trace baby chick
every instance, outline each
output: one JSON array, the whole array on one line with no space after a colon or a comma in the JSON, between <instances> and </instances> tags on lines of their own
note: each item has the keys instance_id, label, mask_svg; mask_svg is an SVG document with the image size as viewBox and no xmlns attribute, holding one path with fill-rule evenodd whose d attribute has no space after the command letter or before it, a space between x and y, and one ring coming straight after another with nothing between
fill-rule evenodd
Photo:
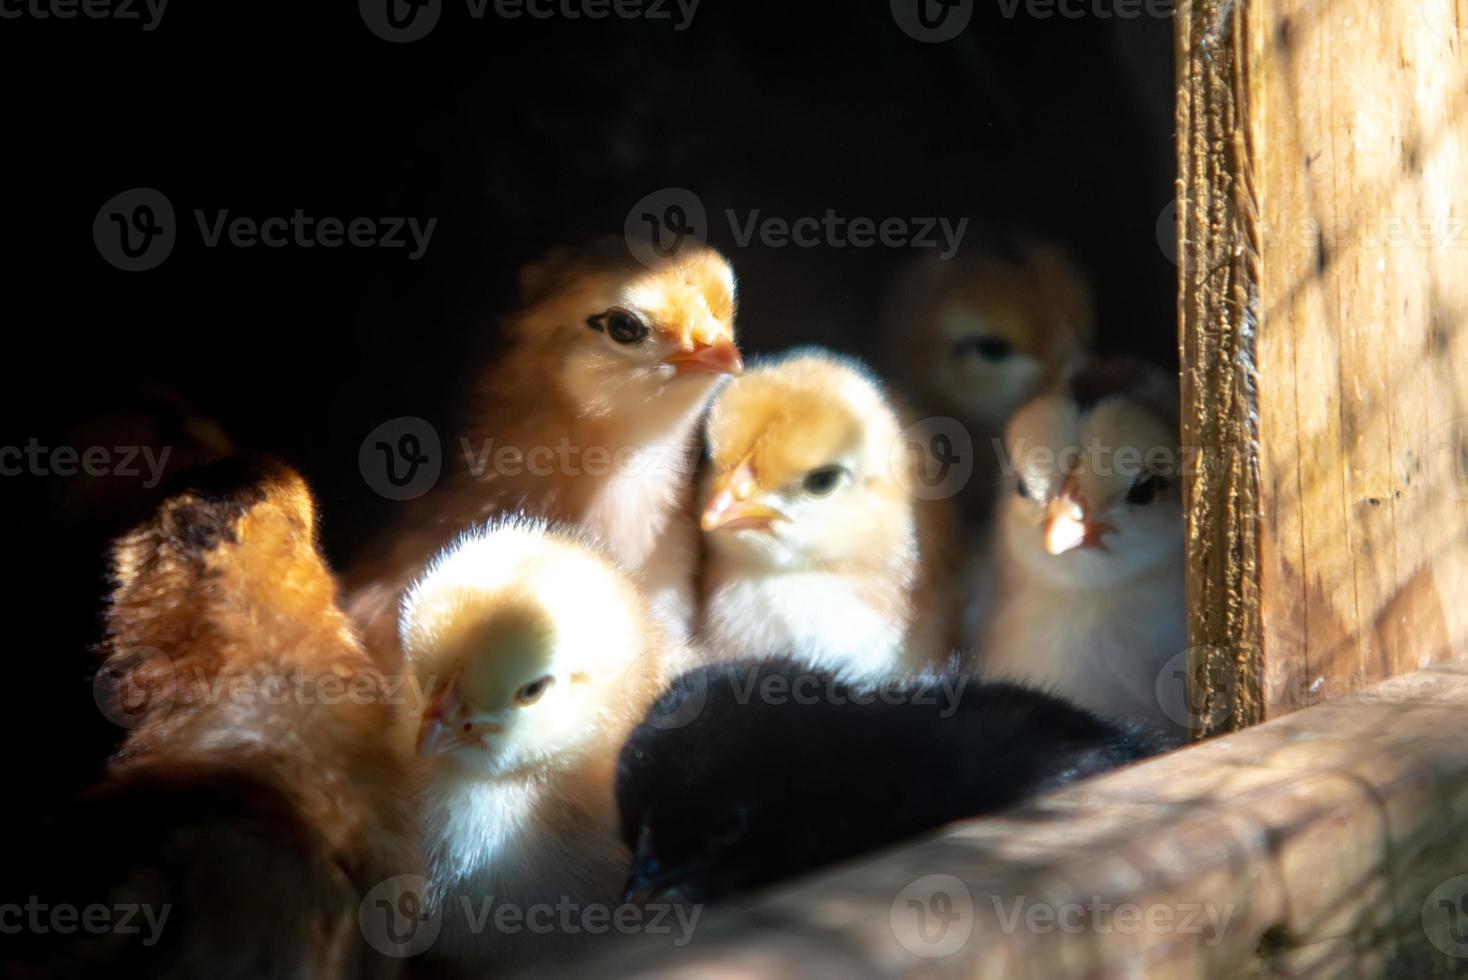
<instances>
[{"instance_id":1,"label":"baby chick","mask_svg":"<svg viewBox=\"0 0 1468 980\"><path fill-rule=\"evenodd\" d=\"M1014 685L986 683L946 671L864 688L786 660L716 664L681 677L630 739L620 759L618 792L623 838L635 854L627 895L634 900L714 901L764 886L958 820L1008 807L1032 794L1145 757L1167 746L1158 735L1141 725L1117 726L1050 695Z\"/></svg>"},{"instance_id":2,"label":"baby chick","mask_svg":"<svg viewBox=\"0 0 1468 980\"><path fill-rule=\"evenodd\" d=\"M657 695L674 655L635 582L583 536L514 516L468 534L437 559L405 598L401 639L409 668L432 694L414 734L421 765L420 807L434 912L441 916L441 932L430 954L469 974L556 958L575 948L580 937L564 932L500 931L494 923L499 906L616 905L629 858L617 835L614 795L615 757L627 735Z\"/></svg>"},{"instance_id":3,"label":"baby chick","mask_svg":"<svg viewBox=\"0 0 1468 980\"><path fill-rule=\"evenodd\" d=\"M703 495L702 527L708 544L701 640L712 658L790 654L810 663L873 675L945 660L951 654L951 608L936 545L942 505L916 499L912 492L914 460L905 452L898 416L869 372L856 362L819 351L801 351L764 364L722 389L710 410L705 433L711 464Z\"/></svg>"},{"instance_id":4,"label":"baby chick","mask_svg":"<svg viewBox=\"0 0 1468 980\"><path fill-rule=\"evenodd\" d=\"M1166 661L1187 647L1184 584L1184 519L1180 484L1177 382L1134 362L1095 362L1019 410L1007 429L1006 450L1012 473L997 508L994 608L980 647L988 674L1043 685L1102 714L1142 716L1175 727L1183 704L1181 688L1159 697L1159 675Z\"/></svg>"},{"instance_id":5,"label":"baby chick","mask_svg":"<svg viewBox=\"0 0 1468 980\"><path fill-rule=\"evenodd\" d=\"M106 616L108 657L94 686L104 713L128 730L106 776L62 829L65 861L49 850L40 889L54 903L125 902L167 916L154 937L68 934L55 971L26 972L27 976L117 975L216 978L396 975L400 963L359 929L359 911L368 895L420 869L408 802L406 755L393 752L394 700L334 601L334 583L316 549L314 506L301 477L277 463L216 466L166 501L152 519L120 539L113 552L114 589Z\"/></svg>"},{"instance_id":6,"label":"baby chick","mask_svg":"<svg viewBox=\"0 0 1468 980\"><path fill-rule=\"evenodd\" d=\"M463 442L478 456L444 491L427 494L409 530L395 529L388 553L358 568L350 578L352 614L367 635L370 649L395 661L397 616L401 595L430 557L466 528L504 511L518 511L585 528L606 544L621 563L642 575L656 612L674 632L686 636L694 612L698 538L690 508L698 423L721 377L741 372L743 365L734 340L736 285L731 266L715 250L692 243L651 269L637 263L622 240L583 252L558 251L522 272L523 308L506 320L507 353L485 376L474 433Z\"/></svg>"},{"instance_id":7,"label":"baby chick","mask_svg":"<svg viewBox=\"0 0 1468 980\"><path fill-rule=\"evenodd\" d=\"M903 370L904 379L927 409L949 412L971 427L977 444L985 434L999 435L1012 412L1081 357L1093 333L1092 299L1085 277L1062 250L1050 245L1028 245L1016 255L980 254L946 260L924 255L899 274L888 306L887 325L890 352Z\"/></svg>"}]
</instances>

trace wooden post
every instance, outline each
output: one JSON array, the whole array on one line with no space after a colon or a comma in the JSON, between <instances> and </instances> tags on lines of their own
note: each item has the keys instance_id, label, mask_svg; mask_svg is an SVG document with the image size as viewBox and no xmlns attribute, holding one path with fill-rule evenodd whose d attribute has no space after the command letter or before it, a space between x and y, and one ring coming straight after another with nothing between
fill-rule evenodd
<instances>
[{"instance_id":1,"label":"wooden post","mask_svg":"<svg viewBox=\"0 0 1468 980\"><path fill-rule=\"evenodd\" d=\"M1199 452L1188 483L1191 627L1196 694L1214 732L1251 724L1468 651L1468 168L1468 0L1183 0L1178 10L1180 299L1185 443Z\"/></svg>"}]
</instances>

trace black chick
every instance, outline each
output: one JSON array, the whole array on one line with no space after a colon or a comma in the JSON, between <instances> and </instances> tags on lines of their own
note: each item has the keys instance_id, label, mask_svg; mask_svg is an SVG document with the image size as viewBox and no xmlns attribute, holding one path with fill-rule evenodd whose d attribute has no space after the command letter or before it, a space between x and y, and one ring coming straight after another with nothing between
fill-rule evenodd
<instances>
[{"instance_id":1,"label":"black chick","mask_svg":"<svg viewBox=\"0 0 1468 980\"><path fill-rule=\"evenodd\" d=\"M624 837L635 858L627 898L643 902L658 897L706 903L769 884L960 819L1008 807L1035 793L1146 757L1170 747L1163 736L1141 723L1115 724L1044 692L1005 683L988 683L951 672L863 687L788 661L724 662L679 677L630 738L619 761L618 800Z\"/></svg>"}]
</instances>

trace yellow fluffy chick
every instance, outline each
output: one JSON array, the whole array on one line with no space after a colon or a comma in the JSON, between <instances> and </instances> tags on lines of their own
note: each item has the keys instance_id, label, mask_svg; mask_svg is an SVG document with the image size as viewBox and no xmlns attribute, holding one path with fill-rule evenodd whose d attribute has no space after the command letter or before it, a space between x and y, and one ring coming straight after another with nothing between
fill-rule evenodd
<instances>
[{"instance_id":1,"label":"yellow fluffy chick","mask_svg":"<svg viewBox=\"0 0 1468 980\"><path fill-rule=\"evenodd\" d=\"M440 932L429 954L464 975L558 959L585 942L586 932L532 929L537 916L559 924L558 906L573 906L576 919L591 905L615 909L630 860L619 838L614 799L616 756L629 732L653 703L676 658L636 584L612 559L578 533L512 516L470 533L437 558L405 599L400 635L409 668L428 697L413 734L420 765L419 805L432 894L430 912L440 917ZM506 929L497 916L502 906L518 909L520 926Z\"/></svg>"},{"instance_id":2,"label":"yellow fluffy chick","mask_svg":"<svg viewBox=\"0 0 1468 980\"><path fill-rule=\"evenodd\" d=\"M804 351L764 364L724 388L713 404L705 430L712 468L703 493L702 523L710 556L705 570L702 636L705 654L716 660L739 656L790 655L810 663L859 675L877 675L938 662L950 656L952 636L946 574L937 555L941 505L916 499L912 492L915 462L907 453L898 415L868 371L859 363L819 351Z\"/></svg>"},{"instance_id":3,"label":"yellow fluffy chick","mask_svg":"<svg viewBox=\"0 0 1468 980\"><path fill-rule=\"evenodd\" d=\"M687 632L694 610L698 534L690 508L698 423L720 379L743 369L734 338L736 287L733 269L715 250L693 243L649 269L633 259L622 241L584 252L557 252L522 272L523 306L506 323L507 352L485 377L472 431L464 441L445 439L445 445L468 445L474 458L444 489L426 495L405 528L394 529L389 547L352 572L348 579L351 613L366 634L369 646L385 663L396 661L396 618L403 589L421 572L426 560L466 528L502 512L520 511L586 529L606 544L621 563L642 575L657 613L675 632Z\"/></svg>"},{"instance_id":4,"label":"yellow fluffy chick","mask_svg":"<svg viewBox=\"0 0 1468 980\"><path fill-rule=\"evenodd\" d=\"M1184 518L1181 494L1177 385L1162 373L1130 362L1094 362L1018 411L1006 431L1009 470L997 508L994 606L980 649L988 675L1043 685L1105 716L1146 716L1163 726L1177 727L1184 712L1181 687L1163 675L1166 664L1187 647L1184 584Z\"/></svg>"}]
</instances>

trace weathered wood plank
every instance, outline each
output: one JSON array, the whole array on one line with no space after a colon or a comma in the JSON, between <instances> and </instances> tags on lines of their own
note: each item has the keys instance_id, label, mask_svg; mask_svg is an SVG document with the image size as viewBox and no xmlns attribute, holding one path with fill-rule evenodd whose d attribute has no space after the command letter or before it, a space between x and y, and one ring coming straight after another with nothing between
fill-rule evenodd
<instances>
[{"instance_id":1,"label":"weathered wood plank","mask_svg":"<svg viewBox=\"0 0 1468 980\"><path fill-rule=\"evenodd\" d=\"M1468 0L1254 0L1248 4L1195 0L1179 8L1182 311L1185 436L1209 458L1246 461L1201 468L1190 482L1190 593L1200 684L1229 699L1232 708L1212 729L1225 730L1468 651L1468 614L1459 598L1468 586L1468 362L1468 152Z\"/></svg>"},{"instance_id":2,"label":"weathered wood plank","mask_svg":"<svg viewBox=\"0 0 1468 980\"><path fill-rule=\"evenodd\" d=\"M1227 976L1448 976L1468 974L1468 930L1468 915L1440 905L1468 899L1468 707L1468 666L1454 665L1417 673L1049 796L1005 817L964 823L939 836L777 893L753 909L705 915L690 944L677 950L652 937L605 968L613 976L865 976L892 975L996 977Z\"/></svg>"}]
</instances>

